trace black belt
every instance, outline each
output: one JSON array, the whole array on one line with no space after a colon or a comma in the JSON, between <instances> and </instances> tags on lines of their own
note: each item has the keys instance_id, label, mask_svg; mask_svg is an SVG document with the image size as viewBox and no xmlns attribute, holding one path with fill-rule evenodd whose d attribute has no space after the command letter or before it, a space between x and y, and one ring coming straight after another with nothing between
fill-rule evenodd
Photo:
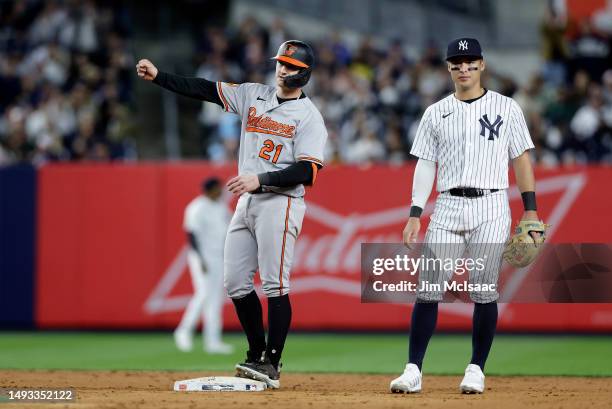
<instances>
[{"instance_id":1,"label":"black belt","mask_svg":"<svg viewBox=\"0 0 612 409\"><path fill-rule=\"evenodd\" d=\"M500 189L488 189L466 188L454 188L441 193L448 193L453 196L465 197L470 198L481 197L487 194L496 192Z\"/></svg>"}]
</instances>

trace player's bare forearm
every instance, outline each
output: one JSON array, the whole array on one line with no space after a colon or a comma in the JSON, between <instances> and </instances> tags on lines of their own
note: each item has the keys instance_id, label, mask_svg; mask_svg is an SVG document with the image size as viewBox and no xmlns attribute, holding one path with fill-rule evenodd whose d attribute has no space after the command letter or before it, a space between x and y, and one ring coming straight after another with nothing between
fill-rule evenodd
<instances>
[{"instance_id":1,"label":"player's bare forearm","mask_svg":"<svg viewBox=\"0 0 612 409\"><path fill-rule=\"evenodd\" d=\"M515 176L520 193L531 192L535 192L535 177L528 150L519 156L512 160ZM521 220L539 220L538 215L536 210L525 210Z\"/></svg>"},{"instance_id":2,"label":"player's bare forearm","mask_svg":"<svg viewBox=\"0 0 612 409\"><path fill-rule=\"evenodd\" d=\"M533 169L529 155L529 151L525 151L519 156L512 160L515 175L518 187L521 193L531 191L535 191L535 179Z\"/></svg>"}]
</instances>

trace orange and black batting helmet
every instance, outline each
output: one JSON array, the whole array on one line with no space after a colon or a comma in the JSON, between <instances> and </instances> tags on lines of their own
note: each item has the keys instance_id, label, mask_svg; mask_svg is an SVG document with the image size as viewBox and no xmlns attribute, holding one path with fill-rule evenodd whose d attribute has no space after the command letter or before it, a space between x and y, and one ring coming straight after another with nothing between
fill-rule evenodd
<instances>
[{"instance_id":1,"label":"orange and black batting helmet","mask_svg":"<svg viewBox=\"0 0 612 409\"><path fill-rule=\"evenodd\" d=\"M314 64L314 53L311 47L304 42L297 40L290 40L281 44L276 55L271 59L296 67L300 71L296 74L285 78L285 86L292 88L300 88L306 85L310 78Z\"/></svg>"}]
</instances>

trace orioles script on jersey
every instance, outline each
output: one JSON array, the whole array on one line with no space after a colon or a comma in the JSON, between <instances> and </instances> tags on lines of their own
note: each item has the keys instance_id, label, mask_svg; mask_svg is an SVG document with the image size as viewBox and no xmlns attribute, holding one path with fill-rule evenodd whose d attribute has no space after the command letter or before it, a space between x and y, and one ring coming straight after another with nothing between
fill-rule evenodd
<instances>
[{"instance_id":1,"label":"orioles script on jersey","mask_svg":"<svg viewBox=\"0 0 612 409\"><path fill-rule=\"evenodd\" d=\"M276 135L288 138L292 138L295 131L295 126L284 124L273 120L273 119L262 114L257 117L256 107L250 107L248 112L247 125L246 131L251 132L258 132Z\"/></svg>"}]
</instances>

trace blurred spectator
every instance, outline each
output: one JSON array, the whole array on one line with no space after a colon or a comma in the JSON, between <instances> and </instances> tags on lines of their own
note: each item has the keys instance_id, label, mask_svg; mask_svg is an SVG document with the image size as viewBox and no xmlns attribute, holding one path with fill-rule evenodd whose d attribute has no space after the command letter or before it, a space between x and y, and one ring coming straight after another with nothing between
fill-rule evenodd
<instances>
[{"instance_id":1,"label":"blurred spectator","mask_svg":"<svg viewBox=\"0 0 612 409\"><path fill-rule=\"evenodd\" d=\"M591 81L599 81L604 71L608 68L610 60L610 39L593 29L591 22L588 19L583 21L580 26L580 31L577 37L571 42L570 46L572 59L571 60L571 72L575 73L580 70L585 71Z\"/></svg>"},{"instance_id":2,"label":"blurred spectator","mask_svg":"<svg viewBox=\"0 0 612 409\"><path fill-rule=\"evenodd\" d=\"M315 73L304 91L315 101L325 118L329 134L329 141L326 154L331 162L339 160L352 163L392 161L397 164L409 158L409 145L406 130L417 118L427 100L438 98L450 89L450 83L439 50L432 47L419 64L414 64L407 58L401 40L393 40L388 47L378 47L371 38L365 38L353 53L338 32L333 32L329 41L312 44L317 54ZM268 59L276 53L279 43L291 38L282 20L275 20L269 31L252 18L246 18L235 32L207 28L197 47L199 67L196 75L212 80L247 81L273 83L273 65ZM216 161L236 160L239 131L234 120L228 120L219 107L207 104L200 115L203 137L202 149L205 156Z\"/></svg>"},{"instance_id":3,"label":"blurred spectator","mask_svg":"<svg viewBox=\"0 0 612 409\"><path fill-rule=\"evenodd\" d=\"M287 28L283 19L277 16L273 21L268 32L268 42L267 55L275 55L278 49L278 46L288 39L292 39L293 35L289 33Z\"/></svg>"},{"instance_id":4,"label":"blurred spectator","mask_svg":"<svg viewBox=\"0 0 612 409\"><path fill-rule=\"evenodd\" d=\"M366 132L360 134L356 141L347 146L346 152L344 156L347 163L367 163L385 160L385 149L382 143L378 139L374 132Z\"/></svg>"},{"instance_id":5,"label":"blurred spectator","mask_svg":"<svg viewBox=\"0 0 612 409\"><path fill-rule=\"evenodd\" d=\"M598 161L604 156L608 154L610 131L612 128L612 107L604 105L603 93L600 86L594 84L590 86L588 98L585 104L578 109L571 121L570 126L572 131L576 137L570 147L576 154L577 159L581 162L592 161Z\"/></svg>"},{"instance_id":6,"label":"blurred spectator","mask_svg":"<svg viewBox=\"0 0 612 409\"><path fill-rule=\"evenodd\" d=\"M347 46L343 42L339 33L337 32L332 33L330 46L331 54L333 57L333 64L340 66L345 66L349 64L351 59L351 55L349 50Z\"/></svg>"},{"instance_id":7,"label":"blurred spectator","mask_svg":"<svg viewBox=\"0 0 612 409\"><path fill-rule=\"evenodd\" d=\"M607 69L602 78L603 90L604 94L604 98L606 105L611 106L612 106L612 69Z\"/></svg>"},{"instance_id":8,"label":"blurred spectator","mask_svg":"<svg viewBox=\"0 0 612 409\"><path fill-rule=\"evenodd\" d=\"M545 80L555 85L560 86L566 81L567 69L567 62L569 55L569 47L565 33L567 26L567 18L565 11L550 7L546 9L544 18L540 26L542 55L545 62L542 71Z\"/></svg>"},{"instance_id":9,"label":"blurred spectator","mask_svg":"<svg viewBox=\"0 0 612 409\"><path fill-rule=\"evenodd\" d=\"M130 22L124 8L102 2L69 0L0 1L0 163L29 160L39 163L56 160L125 160L137 157L133 137L135 128L130 109L134 60L129 47ZM329 134L326 156L330 162L370 163L383 162L399 163L413 159L409 153L411 142L425 107L453 91L443 56L445 44L428 43L419 55L409 58L400 38L384 44L366 36L355 44L345 40L340 31L334 31L320 41L310 42L318 56L315 72L305 90L323 114ZM594 24L588 19L577 25L568 16L561 1L551 1L540 27L543 63L541 71L520 88L513 79L497 72L492 64L487 67L485 83L498 92L515 98L522 108L536 146L535 159L547 167L579 162L611 162L612 89L610 12L597 13ZM274 65L270 60L281 42L294 37L285 21L277 17L267 28L252 17L246 17L237 27L221 28L206 26L195 42L196 76L223 81L274 83ZM219 162L236 160L239 134L236 118L215 105L205 104L199 116L201 133L200 150L202 157Z\"/></svg>"},{"instance_id":10,"label":"blurred spectator","mask_svg":"<svg viewBox=\"0 0 612 409\"><path fill-rule=\"evenodd\" d=\"M129 159L136 157L130 111L127 104L131 102L133 57L128 49L124 34L129 31L124 10L114 4L108 6L103 2L69 0L29 1L4 1L0 5L0 86L2 90L0 101L0 164L26 160L39 164L59 160L96 160Z\"/></svg>"}]
</instances>

